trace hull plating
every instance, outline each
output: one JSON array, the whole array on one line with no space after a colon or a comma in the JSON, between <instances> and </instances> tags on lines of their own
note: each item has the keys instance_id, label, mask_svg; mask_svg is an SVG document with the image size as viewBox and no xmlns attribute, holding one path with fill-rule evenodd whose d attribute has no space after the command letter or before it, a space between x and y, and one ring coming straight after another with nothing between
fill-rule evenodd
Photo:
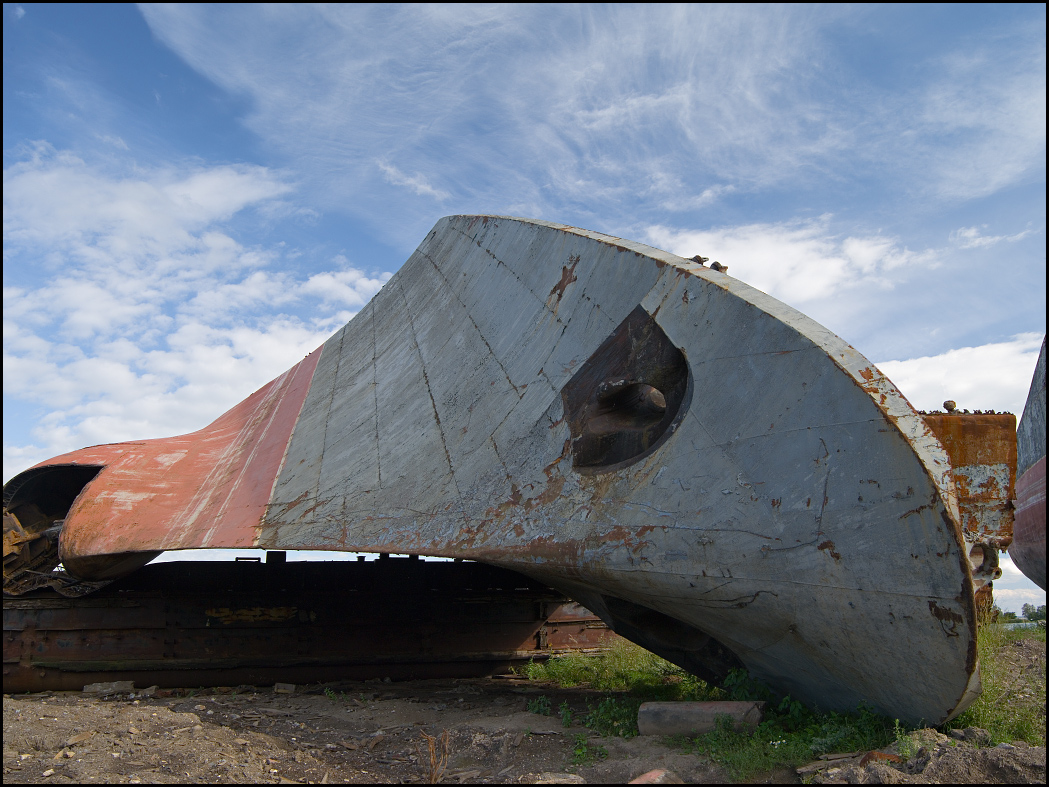
<instances>
[{"instance_id":1,"label":"hull plating","mask_svg":"<svg viewBox=\"0 0 1049 787\"><path fill-rule=\"evenodd\" d=\"M852 709L862 700L897 718L938 723L962 711L979 692L972 579L947 457L931 430L888 379L844 341L798 312L725 274L650 247L562 225L499 217L459 216L441 220L399 272L359 315L304 361L203 431L180 438L84 449L42 464L103 466L69 509L59 545L66 568L87 580L127 573L129 554L198 547L248 547L386 552L467 558L519 571L571 595L623 634L703 676L715 678L740 665L790 695L827 709ZM14 505L25 473L5 487L5 502ZM921 682L899 681L900 672L922 674Z\"/></svg>"}]
</instances>

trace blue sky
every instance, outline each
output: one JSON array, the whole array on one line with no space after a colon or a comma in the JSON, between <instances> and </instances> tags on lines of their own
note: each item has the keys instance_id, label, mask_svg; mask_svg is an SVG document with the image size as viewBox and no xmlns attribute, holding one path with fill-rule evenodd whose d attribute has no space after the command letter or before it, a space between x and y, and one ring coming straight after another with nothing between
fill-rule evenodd
<instances>
[{"instance_id":1,"label":"blue sky","mask_svg":"<svg viewBox=\"0 0 1049 787\"><path fill-rule=\"evenodd\" d=\"M174 6L4 5L4 478L54 454L89 444L186 432L200 427L298 360L349 319L403 262L439 216L460 213L500 213L555 220L722 261L738 277L813 316L874 360L919 408L932 409L951 397L963 408L1021 411L1045 326L1045 5L737 6Z\"/></svg>"}]
</instances>

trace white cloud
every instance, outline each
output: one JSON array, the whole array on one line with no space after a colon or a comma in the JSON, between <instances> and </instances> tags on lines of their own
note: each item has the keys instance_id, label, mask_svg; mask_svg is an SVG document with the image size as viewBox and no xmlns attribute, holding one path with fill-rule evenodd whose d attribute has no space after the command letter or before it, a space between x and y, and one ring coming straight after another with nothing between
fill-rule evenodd
<instances>
[{"instance_id":1,"label":"white cloud","mask_svg":"<svg viewBox=\"0 0 1049 787\"><path fill-rule=\"evenodd\" d=\"M113 174L40 144L30 158L4 171L5 286L4 291L4 401L30 404L38 414L33 428L5 429L4 478L46 457L85 445L187 432L201 427L316 348L378 290L391 274L366 274L340 255L330 261L331 270L299 274L282 247L247 247L233 237L233 218L291 194L291 187L276 174L261 167L198 167L179 173L174 168Z\"/></svg>"},{"instance_id":2,"label":"white cloud","mask_svg":"<svg viewBox=\"0 0 1049 787\"><path fill-rule=\"evenodd\" d=\"M1007 341L954 349L935 356L877 362L878 367L901 391L916 408L924 410L941 410L943 401L950 399L956 402L959 409L1013 412L1018 418L1022 414L1043 337L1041 333L1021 333Z\"/></svg>"},{"instance_id":3,"label":"white cloud","mask_svg":"<svg viewBox=\"0 0 1049 787\"><path fill-rule=\"evenodd\" d=\"M964 249L989 247L1002 242L1016 242L1032 234L1032 230L1026 230L1009 236L986 236L981 234L981 228L973 227L964 227L954 231L950 235L950 241L956 245ZM985 224L982 229L987 229Z\"/></svg>"},{"instance_id":4,"label":"white cloud","mask_svg":"<svg viewBox=\"0 0 1049 787\"><path fill-rule=\"evenodd\" d=\"M37 145L31 158L4 169L4 233L6 243L19 247L38 245L49 249L52 260L66 260L58 253L75 255L78 262L106 262L132 266L123 272L137 272L144 258L163 264L157 255L197 254L204 246L219 254L223 243L221 234L200 232L211 223L228 219L247 206L288 193L292 189L266 168L254 166L223 166L189 172L170 170L152 172L149 177L108 177L69 152L55 151L43 143ZM228 264L229 259L214 258L215 265Z\"/></svg>"},{"instance_id":5,"label":"white cloud","mask_svg":"<svg viewBox=\"0 0 1049 787\"><path fill-rule=\"evenodd\" d=\"M443 201L451 196L449 192L434 188L422 175L408 176L392 165L378 161L378 165L387 181L394 185L407 187L417 195L430 196Z\"/></svg>"},{"instance_id":6,"label":"white cloud","mask_svg":"<svg viewBox=\"0 0 1049 787\"><path fill-rule=\"evenodd\" d=\"M516 212L585 224L591 216L605 229L659 220L659 213L700 210L729 188L742 193L860 177L865 200L874 179L887 184L895 202L905 193L925 203L929 192L950 199L985 195L1033 179L1044 170L1044 40L1024 30L994 29L974 43L955 39L937 40L937 52L908 55L888 65L908 69L906 83L884 86L840 50L841 25L869 26L882 11L852 7L640 6L485 6L468 17L442 6L268 6L264 12L235 6L151 5L141 9L153 33L194 68L233 94L251 96L253 107L247 123L263 140L288 154L330 203L382 224L392 220L411 239L432 221L432 201L447 201L454 211Z\"/></svg>"},{"instance_id":7,"label":"white cloud","mask_svg":"<svg viewBox=\"0 0 1049 787\"><path fill-rule=\"evenodd\" d=\"M996 604L1001 610L1013 612L1020 615L1024 604L1032 604L1036 606L1042 606L1046 604L1046 592L1041 590L1038 586L1028 580L1029 587L1019 588L1008 588L1000 587L1000 581L995 581L993 588L993 597Z\"/></svg>"},{"instance_id":8,"label":"white cloud","mask_svg":"<svg viewBox=\"0 0 1049 787\"><path fill-rule=\"evenodd\" d=\"M687 258L698 254L731 266L731 272L751 285L793 305L799 305L827 299L845 289L866 286L889 288L893 287L892 271L903 266L932 266L938 262L938 253L932 250L916 252L900 247L897 239L878 235L840 237L831 232L829 215L815 220L802 220L772 224L754 224L705 230L679 230L658 226L648 227L644 233L649 243Z\"/></svg>"},{"instance_id":9,"label":"white cloud","mask_svg":"<svg viewBox=\"0 0 1049 787\"><path fill-rule=\"evenodd\" d=\"M359 270L350 268L345 270L325 272L311 276L300 288L301 293L315 296L327 303L334 302L351 307L360 307L367 303L371 298L392 275L385 273L376 278L369 277ZM349 264L342 256L335 258L336 263Z\"/></svg>"}]
</instances>

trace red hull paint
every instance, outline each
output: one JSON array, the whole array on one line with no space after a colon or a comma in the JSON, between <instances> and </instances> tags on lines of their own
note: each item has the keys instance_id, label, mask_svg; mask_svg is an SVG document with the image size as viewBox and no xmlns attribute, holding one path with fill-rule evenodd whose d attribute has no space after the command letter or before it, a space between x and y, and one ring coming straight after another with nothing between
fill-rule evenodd
<instances>
[{"instance_id":1,"label":"red hull paint","mask_svg":"<svg viewBox=\"0 0 1049 787\"><path fill-rule=\"evenodd\" d=\"M72 571L81 557L157 550L254 546L270 495L321 353L320 349L198 432L170 438L91 447L48 460L39 466L69 464L105 466L87 486L66 517L61 542L61 559Z\"/></svg>"}]
</instances>

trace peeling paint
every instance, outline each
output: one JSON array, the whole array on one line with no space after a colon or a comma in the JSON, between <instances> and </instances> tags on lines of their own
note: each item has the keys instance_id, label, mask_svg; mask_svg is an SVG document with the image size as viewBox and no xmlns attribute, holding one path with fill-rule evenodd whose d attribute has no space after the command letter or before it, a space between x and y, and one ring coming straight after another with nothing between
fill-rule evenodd
<instances>
[{"instance_id":1,"label":"peeling paint","mask_svg":"<svg viewBox=\"0 0 1049 787\"><path fill-rule=\"evenodd\" d=\"M962 530L958 488L944 445L888 379L849 345L802 314L734 278L641 244L563 225L501 217L444 218L373 301L308 359L199 433L163 440L88 449L49 461L96 463L105 467L69 509L60 541L63 557L87 580L121 556L178 548L264 545L276 549L330 549L465 558L513 569L562 591L644 646L712 680L738 665L790 695L829 709L852 710L860 700L897 718L938 723L962 711L978 682L972 571ZM939 665L918 688L895 681L901 664ZM113 506L109 492L146 495L126 509ZM186 453L161 474L155 456Z\"/></svg>"}]
</instances>

